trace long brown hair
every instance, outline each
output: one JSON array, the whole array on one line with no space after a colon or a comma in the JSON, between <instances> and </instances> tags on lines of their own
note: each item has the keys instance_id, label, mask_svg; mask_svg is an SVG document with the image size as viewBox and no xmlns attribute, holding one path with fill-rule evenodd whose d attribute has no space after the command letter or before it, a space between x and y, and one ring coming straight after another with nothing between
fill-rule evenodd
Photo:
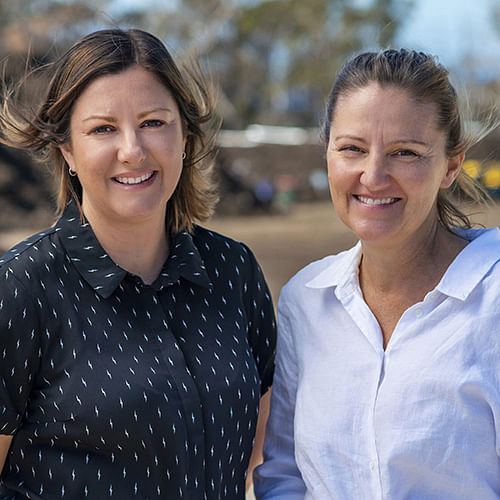
<instances>
[{"instance_id":1,"label":"long brown hair","mask_svg":"<svg viewBox=\"0 0 500 500\"><path fill-rule=\"evenodd\" d=\"M215 98L212 84L196 59L184 64L179 68L162 42L150 33L136 29L127 30L111 29L91 33L77 42L57 60L43 69L52 74L46 95L39 107L30 116L19 103L23 82L15 89L4 84L4 99L0 114L0 141L12 147L28 150L54 170L58 181L57 214L61 214L68 202L73 198L80 207L82 190L78 177L71 177L59 146L69 140L71 115L74 104L88 84L102 75L119 73L134 65L138 65L155 75L170 92L178 105L186 141L184 167L178 184L167 206L167 228L174 232L191 229L195 221L205 221L211 214L218 199L212 174L216 127L214 116Z\"/></svg>"}]
</instances>

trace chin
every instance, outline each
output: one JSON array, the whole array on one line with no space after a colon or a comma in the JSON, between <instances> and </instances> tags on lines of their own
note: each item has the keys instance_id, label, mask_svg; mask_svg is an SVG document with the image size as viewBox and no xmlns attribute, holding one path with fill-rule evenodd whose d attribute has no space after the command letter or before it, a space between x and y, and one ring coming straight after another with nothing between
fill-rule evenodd
<instances>
[{"instance_id":1,"label":"chin","mask_svg":"<svg viewBox=\"0 0 500 500\"><path fill-rule=\"evenodd\" d=\"M151 205L140 204L140 205L133 204L129 206L123 206L118 210L116 212L116 216L124 222L136 223L153 219L157 217L165 217L165 210L162 208L166 205L161 206L157 204Z\"/></svg>"},{"instance_id":2,"label":"chin","mask_svg":"<svg viewBox=\"0 0 500 500\"><path fill-rule=\"evenodd\" d=\"M396 238L396 231L394 231L394 228L382 227L377 227L377 225L372 223L362 227L353 227L351 228L358 238L360 240L365 243L386 245L394 242Z\"/></svg>"}]
</instances>

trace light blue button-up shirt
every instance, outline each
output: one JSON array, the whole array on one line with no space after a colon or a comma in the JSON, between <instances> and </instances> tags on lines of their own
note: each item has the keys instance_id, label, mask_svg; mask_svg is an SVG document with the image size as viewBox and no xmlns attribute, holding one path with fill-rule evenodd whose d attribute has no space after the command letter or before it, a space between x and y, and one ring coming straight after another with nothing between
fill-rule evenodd
<instances>
[{"instance_id":1,"label":"light blue button-up shirt","mask_svg":"<svg viewBox=\"0 0 500 500\"><path fill-rule=\"evenodd\" d=\"M487 500L500 498L500 254L500 231L496 229L470 230L464 236L471 241L455 259L435 289L428 293L423 301L412 306L401 317L384 352L381 329L364 300L357 280L361 246L311 264L297 274L283 289L278 305L279 331L276 370L264 452L266 461L255 471L255 491L258 499L371 500Z\"/></svg>"}]
</instances>

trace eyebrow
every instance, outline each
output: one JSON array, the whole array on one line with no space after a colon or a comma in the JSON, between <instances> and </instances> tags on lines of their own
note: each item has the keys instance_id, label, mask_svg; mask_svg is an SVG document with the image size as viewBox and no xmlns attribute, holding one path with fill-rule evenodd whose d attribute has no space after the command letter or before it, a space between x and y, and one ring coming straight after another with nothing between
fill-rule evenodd
<instances>
[{"instance_id":1,"label":"eyebrow","mask_svg":"<svg viewBox=\"0 0 500 500\"><path fill-rule=\"evenodd\" d=\"M417 139L409 138L401 138L391 142L390 144L407 143L416 144L424 146L430 145L426 142ZM354 140L362 142L367 142L362 138L357 136L346 134L345 134L334 137L334 141L340 140L341 139L345 139Z\"/></svg>"},{"instance_id":2,"label":"eyebrow","mask_svg":"<svg viewBox=\"0 0 500 500\"><path fill-rule=\"evenodd\" d=\"M343 134L333 138L335 142L336 141L342 139L357 140L355 141L366 142L360 137L359 137L347 134Z\"/></svg>"},{"instance_id":3,"label":"eyebrow","mask_svg":"<svg viewBox=\"0 0 500 500\"><path fill-rule=\"evenodd\" d=\"M82 121L84 122L92 120L101 120L111 122L113 123L116 122L116 119L110 116L102 115L92 115L88 117L83 119Z\"/></svg>"},{"instance_id":4,"label":"eyebrow","mask_svg":"<svg viewBox=\"0 0 500 500\"><path fill-rule=\"evenodd\" d=\"M111 116L106 115L102 115L96 114L98 115L91 115L83 119L84 122L92 120L101 120L113 123L117 123L117 119ZM152 113L160 111L172 112L172 109L167 107L156 107L158 108L153 108L140 113L137 118L142 118Z\"/></svg>"},{"instance_id":5,"label":"eyebrow","mask_svg":"<svg viewBox=\"0 0 500 500\"><path fill-rule=\"evenodd\" d=\"M143 112L138 115L139 118L143 118L143 117L148 115L149 114L160 111L172 112L172 109L168 107L157 107Z\"/></svg>"}]
</instances>

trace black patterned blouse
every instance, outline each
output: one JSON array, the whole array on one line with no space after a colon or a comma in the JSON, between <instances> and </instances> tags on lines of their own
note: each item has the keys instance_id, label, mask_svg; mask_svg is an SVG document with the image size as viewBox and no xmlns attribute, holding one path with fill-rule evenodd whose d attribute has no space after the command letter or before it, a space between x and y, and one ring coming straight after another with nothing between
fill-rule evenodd
<instances>
[{"instance_id":1,"label":"black patterned blouse","mask_svg":"<svg viewBox=\"0 0 500 500\"><path fill-rule=\"evenodd\" d=\"M117 266L104 252L88 224L80 225L77 208L71 202L56 226L21 243L0 259L0 434L15 435L0 480L0 498L76 499L243 499L245 472L251 451L260 396L271 383L275 342L274 310L263 275L250 250L242 244L199 227L191 234L181 232L172 239L171 252L159 278L150 286Z\"/></svg>"}]
</instances>

